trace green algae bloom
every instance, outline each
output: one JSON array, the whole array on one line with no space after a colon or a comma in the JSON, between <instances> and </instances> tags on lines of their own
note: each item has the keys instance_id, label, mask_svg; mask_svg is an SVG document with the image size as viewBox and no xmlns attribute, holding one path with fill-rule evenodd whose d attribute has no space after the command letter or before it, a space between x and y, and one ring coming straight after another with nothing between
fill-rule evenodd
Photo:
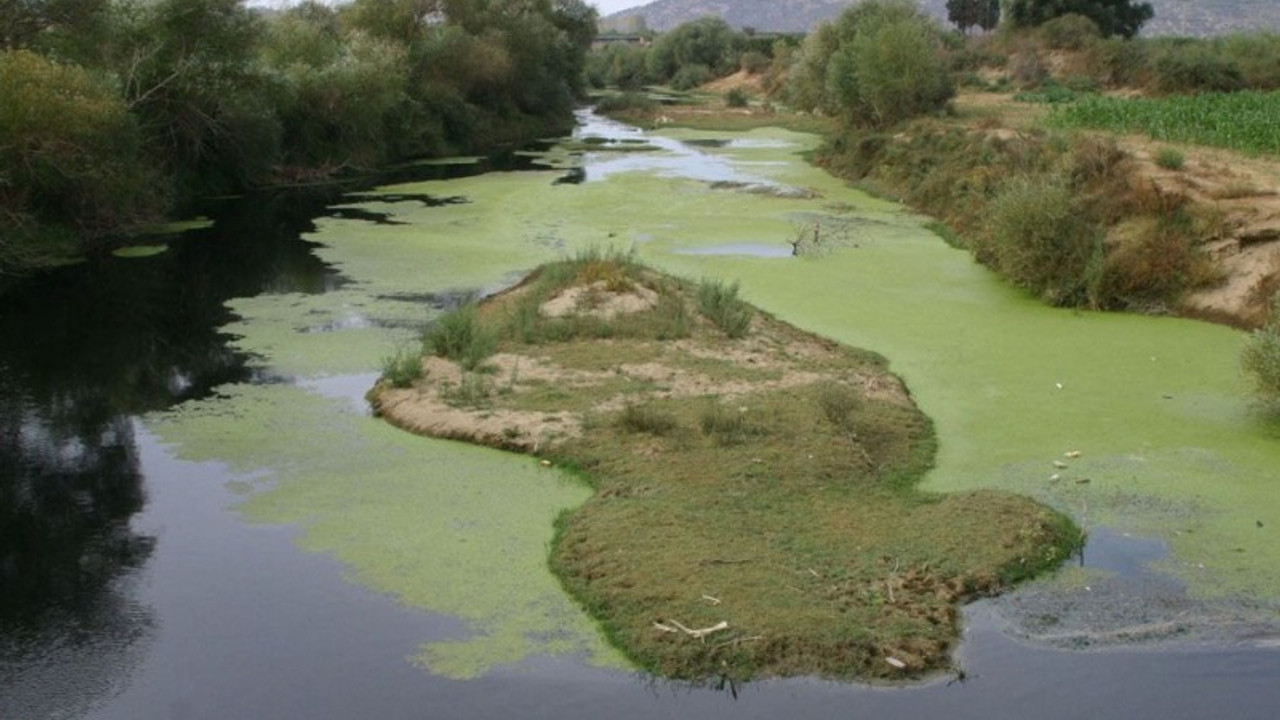
<instances>
[{"instance_id":1,"label":"green algae bloom","mask_svg":"<svg viewBox=\"0 0 1280 720\"><path fill-rule=\"evenodd\" d=\"M922 228L921 218L845 187L797 156L816 147L817 138L773 129L738 134L672 131L671 138L741 140L710 153L749 182L763 181L806 192L768 196L642 164L670 159L665 151L605 158L637 164L605 173L588 164L581 184L555 184L562 171L532 171L391 186L353 201L403 224L381 225L345 218L321 218L306 239L320 244L315 252L352 282L325 295L264 295L231 303L240 320L225 328L264 372L296 383L222 388L218 396L149 418L148 425L183 458L224 461L256 485L243 509L255 521L299 524L302 547L332 554L350 567L350 576L413 606L466 618L475 632L469 638L426 641L418 661L440 674L468 677L533 654L572 652L611 666L621 661L555 582L546 563L554 516L588 498L589 491L520 457L406 435L365 416L353 398L330 398L304 384L361 373L370 383L382 358L405 345L434 314L414 298L436 294L499 290L540 264L595 246L633 247L645 263L682 276L738 281L745 300L803 329L887 356L935 427L940 451L922 489L941 492L995 488L1026 494L1062 509L1087 528L1102 525L1164 539L1172 551L1162 567L1202 596L1280 597L1280 508L1273 492L1280 453L1276 427L1250 412L1237 363L1243 333L1194 321L1057 310L1037 304ZM858 217L850 242L819 258L686 253L733 246L786 248L798 222ZM437 207L402 200L411 193L467 200Z\"/></svg>"}]
</instances>

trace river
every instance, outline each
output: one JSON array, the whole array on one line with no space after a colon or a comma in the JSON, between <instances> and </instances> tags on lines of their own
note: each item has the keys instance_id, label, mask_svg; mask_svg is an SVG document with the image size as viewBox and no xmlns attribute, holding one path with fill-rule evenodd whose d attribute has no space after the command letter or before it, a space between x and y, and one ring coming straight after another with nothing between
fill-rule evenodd
<instances>
[{"instance_id":1,"label":"river","mask_svg":"<svg viewBox=\"0 0 1280 720\"><path fill-rule=\"evenodd\" d=\"M844 187L799 159L815 139L777 130L746 133L643 132L584 114L578 134L609 139L584 155L554 145L522 155L405 167L373 190L266 196L217 204L195 229L146 241L164 251L142 257L104 257L44 275L0 302L0 718L149 718L820 717L1273 717L1280 700L1278 635L1280 430L1250 408L1236 362L1241 333L1194 321L1053 310L1026 298L923 229L919 217ZM524 457L406 435L369 416L363 398L384 358L407 346L431 316L467 297L501 289L538 264L586 247L627 246L663 270L740 281L746 298L799 326L885 354L937 425L942 449L926 487L941 491L991 485L1025 492L1072 513L1091 535L1080 562L1003 599L970 605L956 675L909 687L875 688L802 679L696 689L635 674L560 589L544 564L555 515L585 500L586 489ZM792 258L788 241L816 222L841 229L826 252Z\"/></svg>"}]
</instances>

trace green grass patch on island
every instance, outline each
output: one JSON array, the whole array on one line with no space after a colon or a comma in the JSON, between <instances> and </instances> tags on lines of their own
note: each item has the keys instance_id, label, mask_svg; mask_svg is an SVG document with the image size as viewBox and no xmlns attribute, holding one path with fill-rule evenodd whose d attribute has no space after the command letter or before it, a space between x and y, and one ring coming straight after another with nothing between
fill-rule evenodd
<instances>
[{"instance_id":1,"label":"green grass patch on island","mask_svg":"<svg viewBox=\"0 0 1280 720\"><path fill-rule=\"evenodd\" d=\"M541 267L516 287L463 311L475 333L495 338L490 355L426 356L424 374L405 388L402 378L384 378L369 395L378 413L394 424L424 434L528 452L576 472L595 491L590 501L560 517L549 561L569 592L598 620L611 640L642 668L663 676L697 681L799 675L865 679L913 677L947 668L957 638L958 603L1003 588L1060 563L1077 547L1081 534L1066 517L1020 495L991 491L933 495L915 488L933 462L936 447L932 426L881 357L807 334L741 302L733 285L693 282L660 274L619 253L593 252Z\"/></svg>"}]
</instances>

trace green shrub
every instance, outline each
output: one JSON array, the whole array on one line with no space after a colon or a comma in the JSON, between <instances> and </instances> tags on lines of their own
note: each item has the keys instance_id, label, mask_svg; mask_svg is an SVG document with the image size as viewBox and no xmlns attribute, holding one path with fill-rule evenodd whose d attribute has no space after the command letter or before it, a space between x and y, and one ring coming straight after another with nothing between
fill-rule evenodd
<instances>
[{"instance_id":1,"label":"green shrub","mask_svg":"<svg viewBox=\"0 0 1280 720\"><path fill-rule=\"evenodd\" d=\"M908 118L940 110L954 95L954 86L936 47L936 38L930 25L923 20L913 18L890 22L872 31L861 33L854 38L850 48L857 88L858 100L851 109L865 121L878 126L889 126Z\"/></svg>"},{"instance_id":2,"label":"green shrub","mask_svg":"<svg viewBox=\"0 0 1280 720\"><path fill-rule=\"evenodd\" d=\"M842 119L849 126L890 126L906 118L941 111L955 94L943 48L942 33L935 21L923 15L914 3L903 0L867 0L853 5L832 21L821 25L807 37L790 72L786 95L789 103L802 110L820 110Z\"/></svg>"},{"instance_id":3,"label":"green shrub","mask_svg":"<svg viewBox=\"0 0 1280 720\"><path fill-rule=\"evenodd\" d=\"M391 355L384 357L382 361L382 377L390 383L394 388L405 388L409 387L422 376L422 359L419 353L411 350L401 349Z\"/></svg>"},{"instance_id":4,"label":"green shrub","mask_svg":"<svg viewBox=\"0 0 1280 720\"><path fill-rule=\"evenodd\" d=\"M600 88L612 86L625 90L636 90L649 81L646 63L647 49L623 43L610 43L603 48L593 51L587 55L585 71L588 83L594 87Z\"/></svg>"},{"instance_id":5,"label":"green shrub","mask_svg":"<svg viewBox=\"0 0 1280 720\"><path fill-rule=\"evenodd\" d=\"M1026 43L1018 47L1011 53L1008 68L1010 78L1014 85L1021 88L1031 88L1039 86L1050 77L1049 69L1040 57L1038 50L1034 44Z\"/></svg>"},{"instance_id":6,"label":"green shrub","mask_svg":"<svg viewBox=\"0 0 1280 720\"><path fill-rule=\"evenodd\" d=\"M1253 332L1242 353L1242 366L1253 381L1258 398L1275 407L1280 407L1280 293L1272 301L1270 319L1264 327Z\"/></svg>"},{"instance_id":7,"label":"green shrub","mask_svg":"<svg viewBox=\"0 0 1280 720\"><path fill-rule=\"evenodd\" d=\"M1109 233L1107 255L1098 274L1094 289L1095 304L1101 308L1156 313L1168 313L1184 291L1214 281L1217 271L1196 242L1204 233L1194 213L1178 201L1166 200L1164 210L1124 220Z\"/></svg>"},{"instance_id":8,"label":"green shrub","mask_svg":"<svg viewBox=\"0 0 1280 720\"><path fill-rule=\"evenodd\" d=\"M0 224L0 255L15 259L72 251L110 234L125 232L139 225L156 220L166 201L158 172L145 154L138 122L112 83L80 67L58 63L25 50L0 52ZM4 260L0 257L0 272L4 272Z\"/></svg>"},{"instance_id":9,"label":"green shrub","mask_svg":"<svg viewBox=\"0 0 1280 720\"><path fill-rule=\"evenodd\" d=\"M687 306L676 290L669 290L660 288L658 304L651 313L653 320L653 336L659 340L676 340L689 337L691 333L689 312Z\"/></svg>"},{"instance_id":10,"label":"green shrub","mask_svg":"<svg viewBox=\"0 0 1280 720\"><path fill-rule=\"evenodd\" d=\"M469 304L441 316L428 328L424 336L424 346L431 354L452 360L466 370L476 370L496 349L497 338L494 333L481 326L476 308L473 304Z\"/></svg>"},{"instance_id":11,"label":"green shrub","mask_svg":"<svg viewBox=\"0 0 1280 720\"><path fill-rule=\"evenodd\" d=\"M1179 93L1232 92L1245 88L1245 79L1239 68L1233 61L1220 56L1207 47L1198 44L1173 46L1157 57L1153 65L1155 91L1168 94Z\"/></svg>"},{"instance_id":12,"label":"green shrub","mask_svg":"<svg viewBox=\"0 0 1280 720\"><path fill-rule=\"evenodd\" d=\"M648 73L655 81L674 80L683 69L701 67L707 78L686 87L693 87L706 82L719 74L729 74L736 69L738 58L734 50L737 34L722 18L706 16L682 24L657 37L648 51L646 61Z\"/></svg>"},{"instance_id":13,"label":"green shrub","mask_svg":"<svg viewBox=\"0 0 1280 720\"><path fill-rule=\"evenodd\" d=\"M759 74L768 70L773 62L768 55L758 51L747 51L741 54L739 62L741 70L751 75Z\"/></svg>"},{"instance_id":14,"label":"green shrub","mask_svg":"<svg viewBox=\"0 0 1280 720\"><path fill-rule=\"evenodd\" d=\"M1069 13L1049 20L1040 26L1039 31L1042 37L1051 48L1066 50L1081 50L1102 36L1098 24L1088 17L1075 13Z\"/></svg>"},{"instance_id":15,"label":"green shrub","mask_svg":"<svg viewBox=\"0 0 1280 720\"><path fill-rule=\"evenodd\" d=\"M846 384L830 383L823 386L819 395L819 403L827 420L843 431L852 431L857 412L862 408L864 401L862 395Z\"/></svg>"},{"instance_id":16,"label":"green shrub","mask_svg":"<svg viewBox=\"0 0 1280 720\"><path fill-rule=\"evenodd\" d=\"M1088 221L1073 201L1073 194L1066 184L1051 177L1018 178L1008 183L990 205L990 244L986 248L993 265L1015 282L1054 304L1081 304L1087 300L1091 274L1099 264L1103 249L1100 231Z\"/></svg>"},{"instance_id":17,"label":"green shrub","mask_svg":"<svg viewBox=\"0 0 1280 720\"><path fill-rule=\"evenodd\" d=\"M1280 89L1280 33L1272 32L1258 32L1254 33L1235 33L1219 39L1215 41L1222 54L1238 67L1248 88L1255 90L1271 90Z\"/></svg>"},{"instance_id":18,"label":"green shrub","mask_svg":"<svg viewBox=\"0 0 1280 720\"><path fill-rule=\"evenodd\" d=\"M730 337L736 339L744 337L749 329L752 316L751 308L737 296L739 287L737 281L729 285L718 280L704 279L699 283L697 291L698 310Z\"/></svg>"},{"instance_id":19,"label":"green shrub","mask_svg":"<svg viewBox=\"0 0 1280 720\"><path fill-rule=\"evenodd\" d=\"M494 392L494 386L492 380L484 375L470 372L463 374L458 385L442 387L441 396L447 403L456 407L484 407L490 405Z\"/></svg>"},{"instance_id":20,"label":"green shrub","mask_svg":"<svg viewBox=\"0 0 1280 720\"><path fill-rule=\"evenodd\" d=\"M681 66L671 78L670 84L673 89L683 91L694 89L715 79L715 75L711 68L705 65L695 63Z\"/></svg>"},{"instance_id":21,"label":"green shrub","mask_svg":"<svg viewBox=\"0 0 1280 720\"><path fill-rule=\"evenodd\" d=\"M384 160L391 149L384 133L397 112L401 112L406 82L406 56L404 50L388 42L356 35L323 64L302 63L290 53L274 59L280 65L274 69L289 92L279 93L277 110L284 133L286 161L303 166L330 164L372 166Z\"/></svg>"},{"instance_id":22,"label":"green shrub","mask_svg":"<svg viewBox=\"0 0 1280 720\"><path fill-rule=\"evenodd\" d=\"M1008 54L993 51L984 47L967 44L948 54L948 66L953 71L974 71L986 68L1004 68L1008 62Z\"/></svg>"},{"instance_id":23,"label":"green shrub","mask_svg":"<svg viewBox=\"0 0 1280 720\"><path fill-rule=\"evenodd\" d=\"M1157 165L1163 168L1171 170L1181 170L1185 164L1185 156L1179 151L1173 148L1167 147L1162 147L1156 152L1155 161Z\"/></svg>"},{"instance_id":24,"label":"green shrub","mask_svg":"<svg viewBox=\"0 0 1280 720\"><path fill-rule=\"evenodd\" d=\"M1135 86L1144 82L1149 71L1149 53L1147 44L1117 38L1109 38L1095 43L1091 46L1086 59L1091 74L1104 85L1115 87Z\"/></svg>"},{"instance_id":25,"label":"green shrub","mask_svg":"<svg viewBox=\"0 0 1280 720\"><path fill-rule=\"evenodd\" d=\"M726 93L725 102L728 107L735 108L746 108L749 104L749 95L741 88L733 88Z\"/></svg>"}]
</instances>

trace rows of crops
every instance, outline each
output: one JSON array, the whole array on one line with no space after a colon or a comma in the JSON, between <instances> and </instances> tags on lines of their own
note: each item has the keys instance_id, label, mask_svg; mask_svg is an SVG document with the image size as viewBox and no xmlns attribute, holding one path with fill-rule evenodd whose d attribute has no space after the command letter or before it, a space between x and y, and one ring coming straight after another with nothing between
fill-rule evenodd
<instances>
[{"instance_id":1,"label":"rows of crops","mask_svg":"<svg viewBox=\"0 0 1280 720\"><path fill-rule=\"evenodd\" d=\"M1255 153L1280 154L1280 92L1237 92L1233 93L1209 93L1193 96L1125 99L1092 95L1053 110L1048 121L1057 128L1099 128L1121 133L1141 133L1158 140L1217 146Z\"/></svg>"}]
</instances>

